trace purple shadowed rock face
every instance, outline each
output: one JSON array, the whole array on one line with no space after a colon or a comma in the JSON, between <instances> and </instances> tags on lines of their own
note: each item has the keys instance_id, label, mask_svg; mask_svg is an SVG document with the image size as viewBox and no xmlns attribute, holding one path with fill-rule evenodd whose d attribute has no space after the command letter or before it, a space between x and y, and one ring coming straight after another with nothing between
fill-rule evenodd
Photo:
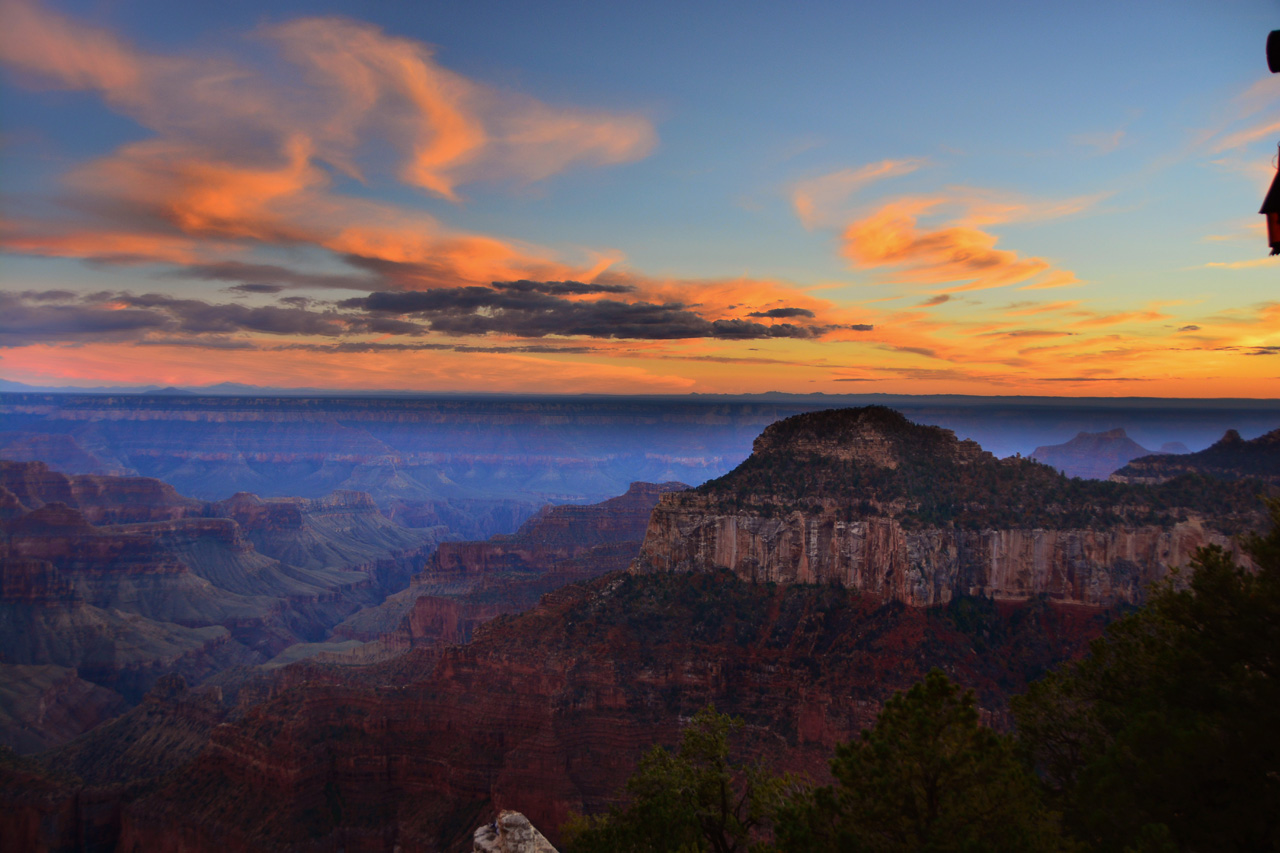
<instances>
[{"instance_id":1,"label":"purple shadowed rock face","mask_svg":"<svg viewBox=\"0 0 1280 853\"><path fill-rule=\"evenodd\" d=\"M1063 444L1037 447L1030 457L1070 476L1105 480L1111 473L1132 460L1153 453L1132 440L1123 429L1113 429L1105 432L1095 433L1081 432L1070 441Z\"/></svg>"}]
</instances>

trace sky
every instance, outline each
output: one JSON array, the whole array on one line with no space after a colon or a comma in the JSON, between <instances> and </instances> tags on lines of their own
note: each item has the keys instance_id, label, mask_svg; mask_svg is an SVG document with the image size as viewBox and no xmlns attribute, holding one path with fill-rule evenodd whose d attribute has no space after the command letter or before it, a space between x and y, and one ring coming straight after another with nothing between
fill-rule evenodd
<instances>
[{"instance_id":1,"label":"sky","mask_svg":"<svg viewBox=\"0 0 1280 853\"><path fill-rule=\"evenodd\" d=\"M1280 398L1280 259L1269 257L1260 203L1275 173L1280 128L1280 76L1266 70L1265 37L1280 24L1280 2L874 3L775 3L292 2L101 0L0 0L0 378L37 385L205 385L228 382L277 387L515 393L877 393Z\"/></svg>"}]
</instances>

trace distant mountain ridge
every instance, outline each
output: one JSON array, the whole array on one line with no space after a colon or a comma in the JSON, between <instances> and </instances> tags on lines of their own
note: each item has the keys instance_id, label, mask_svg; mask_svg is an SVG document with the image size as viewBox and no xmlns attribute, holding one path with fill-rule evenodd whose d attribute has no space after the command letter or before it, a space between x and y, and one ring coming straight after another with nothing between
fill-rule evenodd
<instances>
[{"instance_id":1,"label":"distant mountain ridge","mask_svg":"<svg viewBox=\"0 0 1280 853\"><path fill-rule=\"evenodd\" d=\"M1126 483L1160 484L1187 474L1199 474L1227 480L1254 479L1280 486L1280 427L1251 440L1244 440L1236 429L1229 429L1218 442L1202 451L1178 456L1155 455L1138 458L1113 473L1112 480Z\"/></svg>"}]
</instances>

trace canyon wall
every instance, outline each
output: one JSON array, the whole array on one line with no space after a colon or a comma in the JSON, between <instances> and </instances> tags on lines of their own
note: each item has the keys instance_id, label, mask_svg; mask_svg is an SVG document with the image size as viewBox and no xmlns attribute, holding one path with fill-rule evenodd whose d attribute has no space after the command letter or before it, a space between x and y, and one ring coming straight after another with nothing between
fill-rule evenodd
<instances>
[{"instance_id":1,"label":"canyon wall","mask_svg":"<svg viewBox=\"0 0 1280 853\"><path fill-rule=\"evenodd\" d=\"M697 571L721 567L753 581L787 583L837 583L917 606L943 604L958 596L973 595L1019 600L1042 594L1063 602L1103 606L1143 601L1147 585L1166 576L1171 567L1187 567L1199 547L1220 545L1244 561L1234 540L1195 517L1169 526L1149 526L1101 530L1022 528L972 530L949 527L910 529L892 516L843 521L835 512L795 512L770 518L747 513L722 514L702 495L665 495L655 510L633 572Z\"/></svg>"},{"instance_id":2,"label":"canyon wall","mask_svg":"<svg viewBox=\"0 0 1280 853\"><path fill-rule=\"evenodd\" d=\"M1263 521L1258 494L1268 487L1257 480L1216 481L1193 473L1157 485L1086 481L1066 477L1047 466L1021 458L998 460L971 441L960 441L948 430L914 424L890 409L867 407L801 415L770 425L755 442L752 455L735 470L692 491L663 495L654 511L639 555L631 568L636 573L706 571L722 568L756 582L836 583L916 606L940 605L962 595L1018 600L1043 595L1062 602L1099 606L1143 602L1148 585L1189 564L1200 547L1216 544L1247 565L1235 536Z\"/></svg>"}]
</instances>

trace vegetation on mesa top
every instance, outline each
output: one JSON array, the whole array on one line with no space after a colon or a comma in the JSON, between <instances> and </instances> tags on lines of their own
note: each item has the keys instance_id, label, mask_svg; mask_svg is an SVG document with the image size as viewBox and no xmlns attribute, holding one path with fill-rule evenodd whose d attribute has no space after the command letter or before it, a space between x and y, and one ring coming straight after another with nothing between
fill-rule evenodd
<instances>
[{"instance_id":1,"label":"vegetation on mesa top","mask_svg":"<svg viewBox=\"0 0 1280 853\"><path fill-rule=\"evenodd\" d=\"M753 454L733 471L701 485L694 491L709 498L714 509L773 516L794 512L831 513L846 521L878 516L894 516L906 527L945 525L974 529L1008 526L1105 529L1113 526L1168 525L1195 514L1211 517L1225 533L1247 529L1268 486L1257 480L1224 481L1191 472L1155 486L1068 478L1050 467L1024 457L997 459L971 442L960 442L950 430L912 423L892 409L875 406L798 415L772 424L757 440Z\"/></svg>"}]
</instances>

